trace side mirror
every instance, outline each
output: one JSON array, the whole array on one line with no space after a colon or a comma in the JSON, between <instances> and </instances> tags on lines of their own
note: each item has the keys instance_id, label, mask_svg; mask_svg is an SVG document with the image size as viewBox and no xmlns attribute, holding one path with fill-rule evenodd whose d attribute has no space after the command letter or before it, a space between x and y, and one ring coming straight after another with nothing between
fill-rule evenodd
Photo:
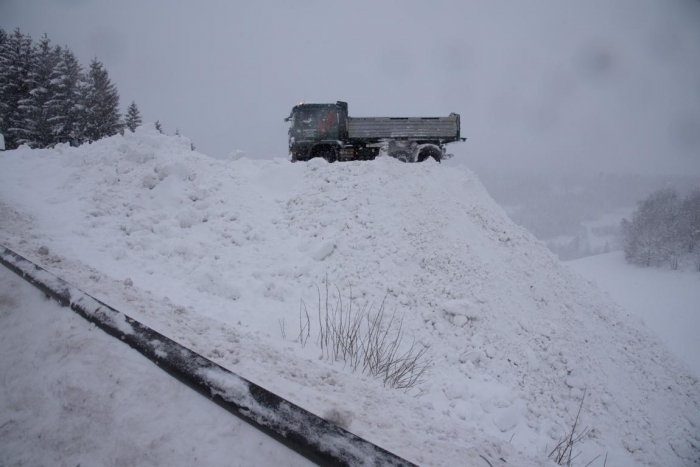
<instances>
[{"instance_id":1,"label":"side mirror","mask_svg":"<svg viewBox=\"0 0 700 467\"><path fill-rule=\"evenodd\" d=\"M284 119L285 122L289 122L291 119L288 117Z\"/></svg>"}]
</instances>

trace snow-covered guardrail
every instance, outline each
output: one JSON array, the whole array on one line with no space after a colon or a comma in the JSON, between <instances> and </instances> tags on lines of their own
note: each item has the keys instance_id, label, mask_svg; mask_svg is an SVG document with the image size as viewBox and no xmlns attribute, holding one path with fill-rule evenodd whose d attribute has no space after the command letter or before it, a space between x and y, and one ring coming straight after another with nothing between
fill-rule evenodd
<instances>
[{"instance_id":1,"label":"snow-covered guardrail","mask_svg":"<svg viewBox=\"0 0 700 467\"><path fill-rule=\"evenodd\" d=\"M0 262L62 305L68 307L110 335L116 337L142 354L171 375L276 440L320 466L415 466L409 462L301 408L273 393L241 377L92 297L9 249L0 245Z\"/></svg>"}]
</instances>

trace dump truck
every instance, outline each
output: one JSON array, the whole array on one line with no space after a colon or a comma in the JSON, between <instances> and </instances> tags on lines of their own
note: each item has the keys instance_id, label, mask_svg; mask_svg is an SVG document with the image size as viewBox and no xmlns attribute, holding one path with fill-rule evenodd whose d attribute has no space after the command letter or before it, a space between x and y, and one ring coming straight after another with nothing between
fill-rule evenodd
<instances>
[{"instance_id":1,"label":"dump truck","mask_svg":"<svg viewBox=\"0 0 700 467\"><path fill-rule=\"evenodd\" d=\"M453 142L464 141L460 134L460 114L452 113L446 117L349 117L347 102L339 101L333 104L302 103L294 106L289 117L284 120L291 123L289 130L289 148L291 162L306 161L316 157L325 158L328 162L362 160L372 160L382 153L405 162L421 162L431 158L439 162L452 156L446 153L446 145Z\"/></svg>"}]
</instances>

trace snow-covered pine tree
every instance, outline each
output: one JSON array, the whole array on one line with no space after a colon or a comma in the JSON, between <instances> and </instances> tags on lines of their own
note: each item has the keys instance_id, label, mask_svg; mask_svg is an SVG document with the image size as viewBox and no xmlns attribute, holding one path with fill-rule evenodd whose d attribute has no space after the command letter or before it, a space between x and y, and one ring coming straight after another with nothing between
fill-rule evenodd
<instances>
[{"instance_id":1,"label":"snow-covered pine tree","mask_svg":"<svg viewBox=\"0 0 700 467\"><path fill-rule=\"evenodd\" d=\"M30 88L30 75L34 50L31 37L22 34L18 27L12 34L8 35L0 52L0 113L2 120L1 130L4 136L6 149L14 149L27 140L28 134L23 107L29 95Z\"/></svg>"},{"instance_id":2,"label":"snow-covered pine tree","mask_svg":"<svg viewBox=\"0 0 700 467\"><path fill-rule=\"evenodd\" d=\"M140 112L134 100L127 109L125 121L125 125L130 131L134 132L136 128L142 124L142 119L140 115Z\"/></svg>"},{"instance_id":3,"label":"snow-covered pine tree","mask_svg":"<svg viewBox=\"0 0 700 467\"><path fill-rule=\"evenodd\" d=\"M8 34L0 27L0 135L5 133L4 121L8 106L4 98L4 94L6 85L6 70L2 61L5 54L5 48L7 47L8 39Z\"/></svg>"},{"instance_id":4,"label":"snow-covered pine tree","mask_svg":"<svg viewBox=\"0 0 700 467\"><path fill-rule=\"evenodd\" d=\"M160 120L156 120L155 125L156 130L160 132L162 135L164 132L162 128L162 126L159 121Z\"/></svg>"},{"instance_id":5,"label":"snow-covered pine tree","mask_svg":"<svg viewBox=\"0 0 700 467\"><path fill-rule=\"evenodd\" d=\"M85 129L85 136L88 141L96 141L102 138L117 134L121 129L121 115L119 111L119 95L115 85L111 81L107 72L102 63L95 58L91 63L87 75L87 87L85 97L86 116Z\"/></svg>"},{"instance_id":6,"label":"snow-covered pine tree","mask_svg":"<svg viewBox=\"0 0 700 467\"><path fill-rule=\"evenodd\" d=\"M82 67L73 53L68 48L64 48L60 61L54 72L53 79L56 84L56 98L60 103L57 113L52 120L54 143L69 143L73 145L78 145L85 141L84 134L88 119L85 104L85 96L87 89L87 81Z\"/></svg>"},{"instance_id":7,"label":"snow-covered pine tree","mask_svg":"<svg viewBox=\"0 0 700 467\"><path fill-rule=\"evenodd\" d=\"M49 146L53 143L53 136L51 120L58 110L58 103L55 98L56 86L52 79L52 75L59 62L61 54L61 48L52 48L48 38L45 33L34 51L31 69L28 80L30 88L29 95L24 101L22 108L25 119L26 134L23 142L33 147L43 148Z\"/></svg>"},{"instance_id":8,"label":"snow-covered pine tree","mask_svg":"<svg viewBox=\"0 0 700 467\"><path fill-rule=\"evenodd\" d=\"M75 56L68 48L63 48L58 62L53 71L51 81L55 89L54 100L51 105L54 110L50 119L53 137L52 144L82 141L82 135L80 131L80 116L84 109L81 100L81 87L84 83L82 68Z\"/></svg>"}]
</instances>

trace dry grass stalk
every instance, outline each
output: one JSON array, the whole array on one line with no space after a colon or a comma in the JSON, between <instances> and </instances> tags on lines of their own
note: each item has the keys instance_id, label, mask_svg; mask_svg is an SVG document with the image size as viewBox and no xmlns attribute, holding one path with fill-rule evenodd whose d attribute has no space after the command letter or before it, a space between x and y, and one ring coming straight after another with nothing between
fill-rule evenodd
<instances>
[{"instance_id":1,"label":"dry grass stalk","mask_svg":"<svg viewBox=\"0 0 700 467\"><path fill-rule=\"evenodd\" d=\"M349 365L353 372L358 370L373 377L381 379L384 385L407 391L423 382L423 378L433 362L428 356L428 346L414 340L408 346L404 341L403 319L397 320L395 311L388 320L385 315L386 295L374 314L375 302L358 309L353 307L354 301L351 288L349 300L345 302L338 287L334 285L336 298L332 299L331 286L326 278L324 297L317 284L317 312L319 327L316 344L321 348L322 357L332 361L342 361L345 365ZM304 347L311 334L311 323L306 303L302 300L300 305L298 342Z\"/></svg>"}]
</instances>

